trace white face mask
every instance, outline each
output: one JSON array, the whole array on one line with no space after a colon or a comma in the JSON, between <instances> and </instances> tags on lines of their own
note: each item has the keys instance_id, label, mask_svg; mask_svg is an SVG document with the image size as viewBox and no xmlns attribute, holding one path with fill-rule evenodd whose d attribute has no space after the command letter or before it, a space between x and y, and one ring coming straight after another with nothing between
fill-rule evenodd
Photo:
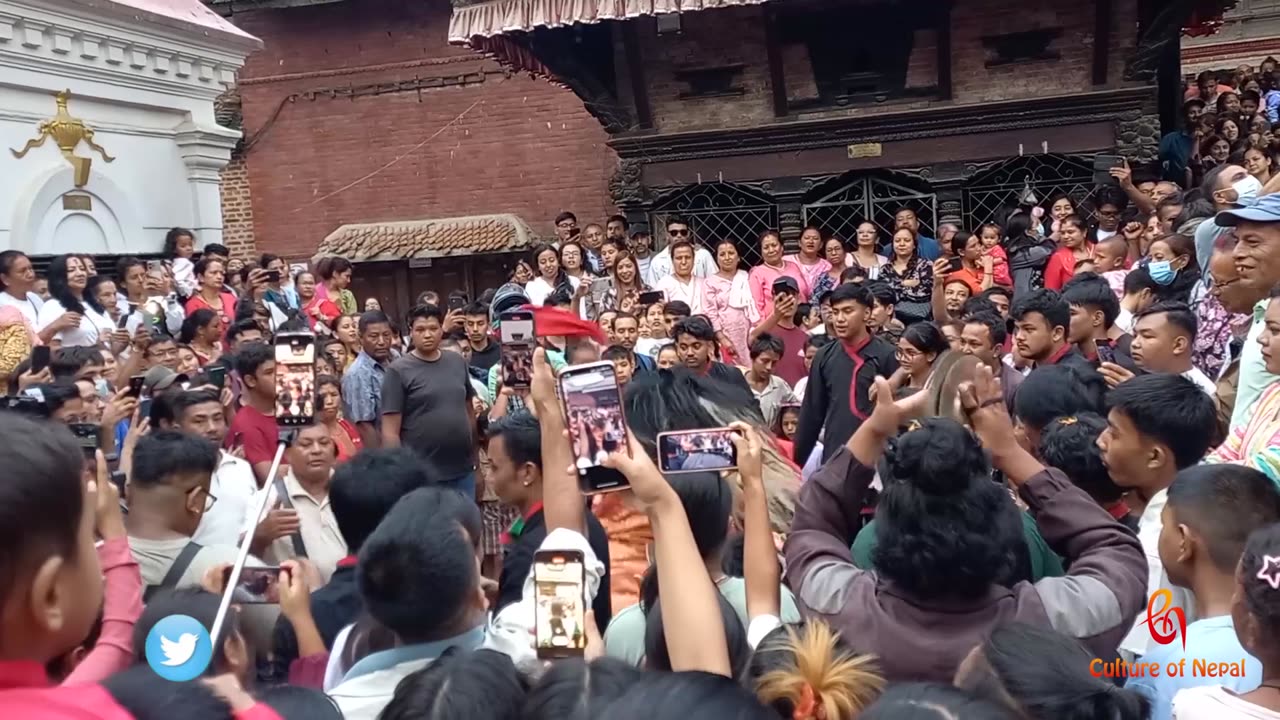
<instances>
[{"instance_id":1,"label":"white face mask","mask_svg":"<svg viewBox=\"0 0 1280 720\"><path fill-rule=\"evenodd\" d=\"M1255 203L1259 192L1263 189L1263 184L1255 177L1251 175L1247 175L1231 185L1232 189L1236 192L1237 196L1235 203L1242 206L1247 206Z\"/></svg>"}]
</instances>

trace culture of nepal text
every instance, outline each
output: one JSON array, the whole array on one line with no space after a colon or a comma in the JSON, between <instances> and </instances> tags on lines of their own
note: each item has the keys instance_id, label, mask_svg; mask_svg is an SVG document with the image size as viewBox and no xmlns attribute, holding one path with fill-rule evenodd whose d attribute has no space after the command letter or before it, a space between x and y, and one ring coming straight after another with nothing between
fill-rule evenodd
<instances>
[{"instance_id":1,"label":"culture of nepal text","mask_svg":"<svg viewBox=\"0 0 1280 720\"><path fill-rule=\"evenodd\" d=\"M1136 677L1183 677L1188 676L1187 658L1172 662L1163 666L1159 663L1129 662L1120 659L1107 661L1095 657L1090 664L1090 672L1095 677L1117 678ZM1189 676L1210 678L1217 677L1245 677L1245 659L1235 662L1210 662L1200 659L1192 659Z\"/></svg>"}]
</instances>

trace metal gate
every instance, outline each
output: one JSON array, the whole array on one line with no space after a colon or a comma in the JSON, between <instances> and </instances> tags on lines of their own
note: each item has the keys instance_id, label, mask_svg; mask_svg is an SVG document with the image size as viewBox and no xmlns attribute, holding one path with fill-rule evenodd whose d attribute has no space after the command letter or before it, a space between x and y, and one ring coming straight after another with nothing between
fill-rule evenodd
<instances>
[{"instance_id":1,"label":"metal gate","mask_svg":"<svg viewBox=\"0 0 1280 720\"><path fill-rule=\"evenodd\" d=\"M724 239L733 240L744 262L752 266L759 264L761 260L757 240L764 230L778 230L778 212L776 201L768 195L750 188L729 183L704 183L683 188L658 201L650 212L651 227L660 247L670 242L665 233L667 219L672 216L680 216L688 223L696 241L714 252L714 244Z\"/></svg>"},{"instance_id":2,"label":"metal gate","mask_svg":"<svg viewBox=\"0 0 1280 720\"><path fill-rule=\"evenodd\" d=\"M917 215L922 235L934 237L937 223L936 195L924 187L911 187L910 180L899 176L861 175L843 177L819 187L815 193L818 198L802 207L802 218L805 225L815 225L833 234L852 246L858 224L869 221L878 228L881 246L888 242L895 228L895 214L905 208L913 210ZM835 190L828 190L833 184L839 184Z\"/></svg>"},{"instance_id":3,"label":"metal gate","mask_svg":"<svg viewBox=\"0 0 1280 720\"><path fill-rule=\"evenodd\" d=\"M1028 185L1042 206L1051 197L1061 193L1068 194L1082 211L1095 190L1093 179L1093 161L1091 156L1058 155L1046 154L1023 156L995 163L973 176L964 186L962 196L964 217L968 228L976 228L983 223L996 222L1003 225L1012 210L1017 206Z\"/></svg>"}]
</instances>

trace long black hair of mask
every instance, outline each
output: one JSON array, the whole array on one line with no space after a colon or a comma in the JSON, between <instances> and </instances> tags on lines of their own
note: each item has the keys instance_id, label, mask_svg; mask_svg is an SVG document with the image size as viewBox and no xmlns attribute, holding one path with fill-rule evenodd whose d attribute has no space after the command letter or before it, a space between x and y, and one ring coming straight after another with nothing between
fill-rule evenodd
<instances>
[{"instance_id":1,"label":"long black hair of mask","mask_svg":"<svg viewBox=\"0 0 1280 720\"><path fill-rule=\"evenodd\" d=\"M1029 558L1020 513L1004 486L992 481L990 464L976 437L959 423L945 418L929 418L889 443L878 470L884 487L876 509L876 547L871 558L877 572L919 598L971 599L985 594L993 584L1009 586L1030 576Z\"/></svg>"}]
</instances>

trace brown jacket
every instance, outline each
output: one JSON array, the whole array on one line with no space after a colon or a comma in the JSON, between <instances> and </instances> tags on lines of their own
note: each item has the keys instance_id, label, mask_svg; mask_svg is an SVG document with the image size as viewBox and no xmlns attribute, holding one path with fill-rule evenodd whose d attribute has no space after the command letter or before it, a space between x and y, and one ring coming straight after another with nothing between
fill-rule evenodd
<instances>
[{"instance_id":1,"label":"brown jacket","mask_svg":"<svg viewBox=\"0 0 1280 720\"><path fill-rule=\"evenodd\" d=\"M802 488L791 532L785 546L787 585L794 591L804 614L825 618L858 652L874 654L888 682L919 680L950 683L961 660L999 624L1016 621L1051 628L1080 640L1097 656L1110 659L1146 601L1147 563L1138 539L1057 470L1049 469L1023 484L1020 491L1048 544L1068 561L1068 575L1020 583L1010 588L993 585L985 596L959 602L915 597L873 572L853 565L848 547L860 524L861 501L874 474L842 447Z\"/></svg>"}]
</instances>

